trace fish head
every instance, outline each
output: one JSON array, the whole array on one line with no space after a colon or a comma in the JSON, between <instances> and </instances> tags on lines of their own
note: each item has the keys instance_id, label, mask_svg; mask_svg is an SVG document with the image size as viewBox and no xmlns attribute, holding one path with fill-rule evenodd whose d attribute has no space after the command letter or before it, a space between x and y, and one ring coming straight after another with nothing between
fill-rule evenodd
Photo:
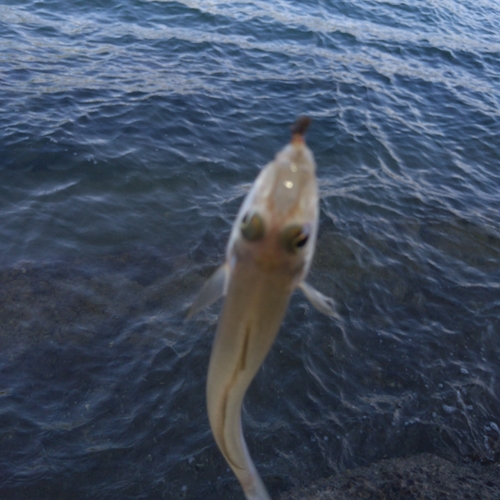
<instances>
[{"instance_id":1,"label":"fish head","mask_svg":"<svg viewBox=\"0 0 500 500\"><path fill-rule=\"evenodd\" d=\"M272 161L263 168L241 207L232 230L227 249L227 260L232 269L236 264L251 261L260 270L266 273L288 274L290 278L290 291L297 287L308 272L313 256L316 240L318 221L318 195L314 157L305 142L302 134L294 134L290 143L281 150Z\"/></svg>"}]
</instances>

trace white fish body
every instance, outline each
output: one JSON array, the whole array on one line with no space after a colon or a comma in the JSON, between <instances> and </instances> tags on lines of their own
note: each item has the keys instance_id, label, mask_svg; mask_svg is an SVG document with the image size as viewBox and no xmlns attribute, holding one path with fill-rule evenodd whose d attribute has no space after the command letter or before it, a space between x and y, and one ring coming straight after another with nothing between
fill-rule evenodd
<instances>
[{"instance_id":1,"label":"white fish body","mask_svg":"<svg viewBox=\"0 0 500 500\"><path fill-rule=\"evenodd\" d=\"M304 282L313 257L318 225L318 195L314 157L302 138L310 120L302 117L295 126L291 142L276 155L275 159L263 168L240 208L228 242L225 262L205 284L188 313L188 318L221 296L226 295L210 359L207 383L207 401L209 420L217 445L237 477L248 500L269 500L269 495L250 457L243 435L241 421L241 406L247 389L275 340L292 292L299 286L315 307L325 314L335 316L334 302Z\"/></svg>"}]
</instances>

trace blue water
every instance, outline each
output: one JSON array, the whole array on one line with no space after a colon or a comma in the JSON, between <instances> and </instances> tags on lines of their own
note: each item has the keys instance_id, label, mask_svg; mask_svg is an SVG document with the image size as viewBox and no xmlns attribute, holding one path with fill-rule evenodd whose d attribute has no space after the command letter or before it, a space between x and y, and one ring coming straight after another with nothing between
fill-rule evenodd
<instances>
[{"instance_id":1,"label":"blue water","mask_svg":"<svg viewBox=\"0 0 500 500\"><path fill-rule=\"evenodd\" d=\"M321 193L320 233L310 282L337 301L344 326L315 312L300 294L294 297L277 341L246 397L243 426L251 452L272 496L348 468L425 451L461 461L496 461L500 460L500 8L495 2L447 0L438 2L400 1L242 2L104 0L82 1L0 1L0 497L4 499L88 499L241 498L240 488L215 445L206 418L204 388L208 360L220 303L186 324L182 318L200 286L221 261L231 224L243 197L261 167L288 141L289 125L302 113L314 118L307 140L316 156Z\"/></svg>"}]
</instances>

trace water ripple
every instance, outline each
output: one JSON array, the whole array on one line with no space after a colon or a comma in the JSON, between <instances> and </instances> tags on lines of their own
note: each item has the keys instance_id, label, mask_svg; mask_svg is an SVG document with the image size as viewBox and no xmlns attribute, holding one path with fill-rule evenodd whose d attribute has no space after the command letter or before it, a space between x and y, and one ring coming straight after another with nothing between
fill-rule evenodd
<instances>
[{"instance_id":1,"label":"water ripple","mask_svg":"<svg viewBox=\"0 0 500 500\"><path fill-rule=\"evenodd\" d=\"M181 321L196 291L221 261L233 218L260 167L288 140L288 125L301 112L314 117L308 141L316 156L321 194L320 234L310 281L337 300L342 323L319 316L299 293L294 295L279 337L244 401L244 427L252 453L273 495L332 473L380 459L427 451L460 460L496 461L500 455L499 323L500 245L498 146L500 123L498 7L489 2L436 1L344 2L232 2L107 0L66 4L26 0L0 5L0 95L3 127L0 132L0 348L0 493L1 497L156 498L234 498L239 488L213 443L206 416L204 390L209 351L220 308L213 306L187 325Z\"/></svg>"}]
</instances>

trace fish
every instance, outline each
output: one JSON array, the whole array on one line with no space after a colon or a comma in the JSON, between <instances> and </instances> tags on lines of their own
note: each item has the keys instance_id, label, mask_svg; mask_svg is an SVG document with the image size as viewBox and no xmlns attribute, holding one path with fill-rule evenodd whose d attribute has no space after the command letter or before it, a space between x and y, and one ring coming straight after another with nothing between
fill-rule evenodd
<instances>
[{"instance_id":1,"label":"fish","mask_svg":"<svg viewBox=\"0 0 500 500\"><path fill-rule=\"evenodd\" d=\"M238 211L227 245L225 261L204 284L185 317L190 319L201 310L224 296L224 301L218 324L210 358L206 386L208 415L211 429L217 445L239 482L247 500L270 500L270 496L251 458L243 435L241 409L246 391L263 362L276 338L293 292L299 288L315 308L328 316L337 317L335 301L318 291L305 281L313 258L317 238L319 214L319 197L317 184L315 159L305 140L305 133L311 121L309 117L304 116L299 118L291 128L292 134L291 140L260 172Z\"/></svg>"}]
</instances>

